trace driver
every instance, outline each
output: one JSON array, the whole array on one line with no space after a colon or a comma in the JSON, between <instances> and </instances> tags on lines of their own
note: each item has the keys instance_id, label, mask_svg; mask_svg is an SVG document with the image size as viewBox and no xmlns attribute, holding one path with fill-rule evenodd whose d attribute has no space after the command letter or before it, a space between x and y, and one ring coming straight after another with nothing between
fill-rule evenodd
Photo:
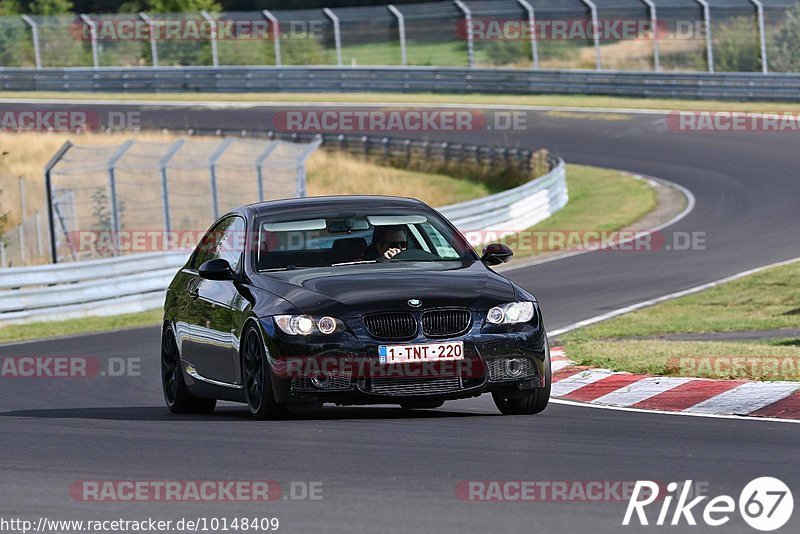
<instances>
[{"instance_id":1,"label":"driver","mask_svg":"<svg viewBox=\"0 0 800 534\"><path fill-rule=\"evenodd\" d=\"M408 248L408 242L405 228L400 225L392 225L388 226L376 226L374 231L372 243L365 254L366 258L380 261L390 259Z\"/></svg>"}]
</instances>

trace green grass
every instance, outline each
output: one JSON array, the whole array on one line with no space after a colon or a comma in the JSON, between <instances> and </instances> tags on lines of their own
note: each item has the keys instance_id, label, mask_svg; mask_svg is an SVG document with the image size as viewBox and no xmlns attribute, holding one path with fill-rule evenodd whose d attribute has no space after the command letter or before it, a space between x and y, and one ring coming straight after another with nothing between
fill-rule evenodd
<instances>
[{"instance_id":1,"label":"green grass","mask_svg":"<svg viewBox=\"0 0 800 534\"><path fill-rule=\"evenodd\" d=\"M596 231L612 231L619 230L633 224L656 206L656 193L646 182L634 178L629 174L614 170L580 165L567 164L567 182L569 193L569 201L565 207L548 218L529 229L527 233L535 233L536 238L530 240L512 237L504 241L515 251L515 257L519 258L539 253L563 249L556 239L544 239L540 245L538 236L560 237L567 232Z\"/></svg>"},{"instance_id":2,"label":"green grass","mask_svg":"<svg viewBox=\"0 0 800 534\"><path fill-rule=\"evenodd\" d=\"M217 102L222 101L259 103L264 102L308 103L313 102L358 103L382 103L388 105L401 103L414 104L477 104L509 106L582 107L604 109L646 109L669 110L761 112L769 113L800 112L800 102L734 102L707 100L687 100L632 98L605 96L573 95L476 95L420 93L251 93L130 93L98 92L94 93L42 91L38 92L0 91L0 98L19 99L48 99L101 100L106 99L124 101L128 100L191 101Z\"/></svg>"},{"instance_id":3,"label":"green grass","mask_svg":"<svg viewBox=\"0 0 800 534\"><path fill-rule=\"evenodd\" d=\"M159 309L143 312L105 317L92 317L49 322L41 322L0 327L0 343L7 343L95 332L100 332L157 325L161 322L163 311Z\"/></svg>"},{"instance_id":4,"label":"green grass","mask_svg":"<svg viewBox=\"0 0 800 534\"><path fill-rule=\"evenodd\" d=\"M733 342L711 341L680 341L660 339L641 339L640 336L654 336L677 333L696 333L762 330L800 327L800 262L773 268L730 282L702 292L666 302L566 334L561 339L570 358L581 364L624 371L674 375L682 372L669 364L676 358L702 358L707 356L744 357L759 360L774 358L795 358L795 363L800 362L800 341L793 339ZM799 380L796 373L760 373L757 367L744 373L744 377L758 379ZM698 367L698 375L717 378L731 378L730 374L718 369Z\"/></svg>"}]
</instances>

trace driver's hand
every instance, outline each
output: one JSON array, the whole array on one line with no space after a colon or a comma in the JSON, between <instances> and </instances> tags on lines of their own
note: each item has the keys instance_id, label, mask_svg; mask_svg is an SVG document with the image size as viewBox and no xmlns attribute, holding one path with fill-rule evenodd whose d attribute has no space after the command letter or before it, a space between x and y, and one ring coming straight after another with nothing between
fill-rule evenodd
<instances>
[{"instance_id":1,"label":"driver's hand","mask_svg":"<svg viewBox=\"0 0 800 534\"><path fill-rule=\"evenodd\" d=\"M390 259L402 251L400 248L389 248L384 254L384 258L386 259Z\"/></svg>"}]
</instances>

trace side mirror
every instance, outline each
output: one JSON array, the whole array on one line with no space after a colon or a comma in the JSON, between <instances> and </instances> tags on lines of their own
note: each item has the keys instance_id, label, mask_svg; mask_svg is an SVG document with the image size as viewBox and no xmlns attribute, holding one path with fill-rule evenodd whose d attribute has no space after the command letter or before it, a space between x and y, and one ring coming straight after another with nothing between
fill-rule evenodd
<instances>
[{"instance_id":1,"label":"side mirror","mask_svg":"<svg viewBox=\"0 0 800 534\"><path fill-rule=\"evenodd\" d=\"M218 280L216 281L232 280L235 278L235 274L227 260L220 258L205 261L199 268L199 274L201 278L209 280Z\"/></svg>"},{"instance_id":2,"label":"side mirror","mask_svg":"<svg viewBox=\"0 0 800 534\"><path fill-rule=\"evenodd\" d=\"M481 260L486 266L493 266L508 262L513 257L513 252L507 245L500 243L491 243L484 248Z\"/></svg>"}]
</instances>

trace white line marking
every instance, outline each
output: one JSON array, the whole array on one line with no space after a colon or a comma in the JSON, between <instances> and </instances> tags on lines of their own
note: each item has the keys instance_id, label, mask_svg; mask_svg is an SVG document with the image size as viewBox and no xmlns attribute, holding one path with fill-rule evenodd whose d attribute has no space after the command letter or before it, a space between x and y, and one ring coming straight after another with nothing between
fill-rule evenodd
<instances>
[{"instance_id":1,"label":"white line marking","mask_svg":"<svg viewBox=\"0 0 800 534\"><path fill-rule=\"evenodd\" d=\"M593 369L583 371L571 376L555 382L552 385L551 395L557 397L566 395L582 387L590 384L618 373L605 369Z\"/></svg>"},{"instance_id":2,"label":"white line marking","mask_svg":"<svg viewBox=\"0 0 800 534\"><path fill-rule=\"evenodd\" d=\"M800 424L800 420L763 417L746 417L735 415L711 414L680 412L674 412L659 410L655 410L627 407L591 404L561 399L553 399L551 398L549 402L551 403L584 408L630 412L688 417L698 417L716 419L727 419L741 421L748 421L775 422Z\"/></svg>"},{"instance_id":3,"label":"white line marking","mask_svg":"<svg viewBox=\"0 0 800 534\"><path fill-rule=\"evenodd\" d=\"M553 373L554 373L563 369L574 365L574 362L567 360L560 360L551 362L551 368Z\"/></svg>"},{"instance_id":4,"label":"white line marking","mask_svg":"<svg viewBox=\"0 0 800 534\"><path fill-rule=\"evenodd\" d=\"M629 406L637 403L674 388L692 380L691 378L662 377L653 376L645 378L630 384L596 399L592 402L604 404L623 406Z\"/></svg>"},{"instance_id":5,"label":"white line marking","mask_svg":"<svg viewBox=\"0 0 800 534\"><path fill-rule=\"evenodd\" d=\"M771 404L788 396L800 388L800 382L748 382L697 404L683 411L689 413L707 413L737 415L735 414L746 415Z\"/></svg>"},{"instance_id":6,"label":"white line marking","mask_svg":"<svg viewBox=\"0 0 800 534\"><path fill-rule=\"evenodd\" d=\"M676 292L625 307L574 323L565 327L548 332L549 337L556 336L578 328L587 326L666 301L692 294L732 281L775 267L792 264L800 261L800 257L781 261L745 271L714 281L684 290Z\"/></svg>"}]
</instances>

